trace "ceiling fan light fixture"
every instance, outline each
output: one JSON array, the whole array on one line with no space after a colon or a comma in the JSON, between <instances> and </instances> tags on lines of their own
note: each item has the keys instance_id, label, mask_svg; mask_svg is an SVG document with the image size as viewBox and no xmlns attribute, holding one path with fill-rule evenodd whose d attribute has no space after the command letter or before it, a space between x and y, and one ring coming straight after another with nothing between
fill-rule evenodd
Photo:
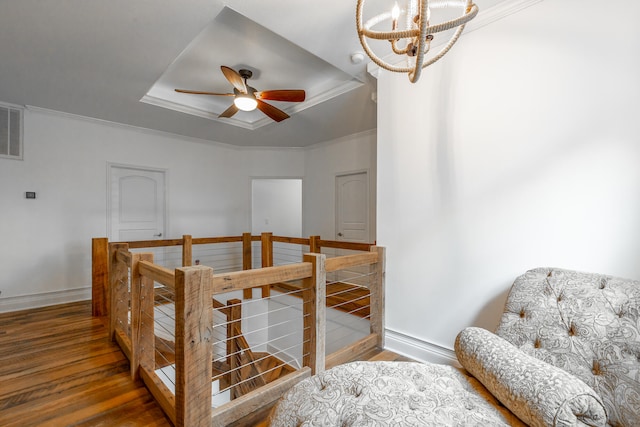
<instances>
[{"instance_id":1,"label":"ceiling fan light fixture","mask_svg":"<svg viewBox=\"0 0 640 427\"><path fill-rule=\"evenodd\" d=\"M247 84L247 79L251 78L253 74L251 70L243 69L236 71L224 65L220 68L227 80L233 87L233 93L219 93L181 89L175 89L176 92L191 94L219 96L234 96L234 103L224 111L218 115L218 118L230 118L235 115L238 111L252 111L258 109L267 116L276 122L280 122L290 117L287 113L264 101L266 100L286 102L303 102L305 99L305 91L298 89L289 89L258 91Z\"/></svg>"},{"instance_id":2,"label":"ceiling fan light fixture","mask_svg":"<svg viewBox=\"0 0 640 427\"><path fill-rule=\"evenodd\" d=\"M243 111L254 111L257 107L258 103L255 97L247 94L240 94L235 97L234 102L237 108Z\"/></svg>"}]
</instances>

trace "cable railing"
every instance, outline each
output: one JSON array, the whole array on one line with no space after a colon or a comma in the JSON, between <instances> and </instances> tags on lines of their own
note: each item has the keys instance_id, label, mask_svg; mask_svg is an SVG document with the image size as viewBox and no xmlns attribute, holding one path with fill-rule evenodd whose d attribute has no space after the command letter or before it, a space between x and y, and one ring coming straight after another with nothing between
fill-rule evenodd
<instances>
[{"instance_id":1,"label":"cable railing","mask_svg":"<svg viewBox=\"0 0 640 427\"><path fill-rule=\"evenodd\" d=\"M257 408L273 403L294 384L303 378L349 360L355 355L383 345L383 249L372 245L368 251L330 258L321 253L305 253L300 261L259 268L220 272L204 264L202 253L219 253L218 260L226 256L209 242L203 251L181 249L186 261L198 259L200 264L171 269L154 263L154 253L142 252L140 242L108 243L109 321L111 334L130 361L132 378L140 377L175 425L226 425L248 414ZM246 253L253 254L259 241L262 260L274 262L280 252L286 254L317 247L292 238L241 236L234 242L222 242L234 254L243 253L243 267L247 267ZM185 243L199 241L186 236ZM265 243L271 250L264 251Z\"/></svg>"}]
</instances>

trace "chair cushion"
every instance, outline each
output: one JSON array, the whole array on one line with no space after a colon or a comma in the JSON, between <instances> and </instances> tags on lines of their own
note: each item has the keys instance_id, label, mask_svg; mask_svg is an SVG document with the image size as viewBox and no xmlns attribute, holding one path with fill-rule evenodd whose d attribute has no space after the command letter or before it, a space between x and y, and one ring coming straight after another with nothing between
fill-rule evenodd
<instances>
[{"instance_id":1,"label":"chair cushion","mask_svg":"<svg viewBox=\"0 0 640 427\"><path fill-rule=\"evenodd\" d=\"M596 391L603 400L607 411L608 421L612 426L640 426L640 282L604 275L557 269L539 268L529 271L516 279L508 297L505 309L496 333L526 353L572 373Z\"/></svg>"},{"instance_id":2,"label":"chair cushion","mask_svg":"<svg viewBox=\"0 0 640 427\"><path fill-rule=\"evenodd\" d=\"M354 362L338 366L300 382L286 393L274 409L271 418L271 425L275 427L302 426L509 426L524 426L517 418L497 402L478 381L464 372L451 366L405 362L379 362Z\"/></svg>"},{"instance_id":3,"label":"chair cushion","mask_svg":"<svg viewBox=\"0 0 640 427\"><path fill-rule=\"evenodd\" d=\"M572 426L576 425L605 426L607 418L602 399L588 386L576 377L563 370L522 352L507 341L482 328L468 327L458 335L455 344L456 355L462 366L485 386L498 400L528 425L536 427L553 426Z\"/></svg>"}]
</instances>

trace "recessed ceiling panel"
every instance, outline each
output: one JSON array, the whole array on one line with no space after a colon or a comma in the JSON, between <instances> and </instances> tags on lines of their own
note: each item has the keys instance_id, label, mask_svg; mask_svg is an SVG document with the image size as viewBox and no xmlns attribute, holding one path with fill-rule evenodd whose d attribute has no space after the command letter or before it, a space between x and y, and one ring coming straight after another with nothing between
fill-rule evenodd
<instances>
[{"instance_id":1,"label":"recessed ceiling panel","mask_svg":"<svg viewBox=\"0 0 640 427\"><path fill-rule=\"evenodd\" d=\"M237 71L244 68L254 72L248 84L259 91L283 89L302 89L306 91L306 100L301 103L267 101L291 115L324 101L361 86L360 82L341 70L240 14L228 7L224 7L211 23L199 34L168 68L141 100L143 102L249 129L254 129L274 122L258 110L250 112L239 111L231 118L217 118L233 101L233 97L186 94L174 92L176 88L219 93L233 93L233 88L219 69L223 64Z\"/></svg>"}]
</instances>

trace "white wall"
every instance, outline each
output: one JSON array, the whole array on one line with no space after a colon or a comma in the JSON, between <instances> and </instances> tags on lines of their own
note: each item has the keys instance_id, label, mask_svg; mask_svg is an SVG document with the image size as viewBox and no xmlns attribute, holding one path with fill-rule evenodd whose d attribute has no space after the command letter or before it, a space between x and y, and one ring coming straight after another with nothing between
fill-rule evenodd
<instances>
[{"instance_id":1,"label":"white wall","mask_svg":"<svg viewBox=\"0 0 640 427\"><path fill-rule=\"evenodd\" d=\"M107 164L112 163L167 169L168 175L168 237L236 235L251 229L251 177L300 178L311 185L302 192L321 190L322 198L316 193L303 201L303 217L310 231L303 232L303 237L327 230L332 237L334 226L334 174L349 171L375 169L375 131L318 144L310 149L244 148L206 142L33 108L25 111L24 161L0 159L0 205L1 209L0 234L5 242L0 247L0 312L89 298L91 279L91 237L107 236ZM24 191L37 191L37 200L24 199ZM322 217L326 203L331 205L330 214Z\"/></svg>"},{"instance_id":2,"label":"white wall","mask_svg":"<svg viewBox=\"0 0 640 427\"><path fill-rule=\"evenodd\" d=\"M455 47L438 63L424 70L420 81L413 86L406 76L381 72L378 83L378 243L387 247L387 329L410 340L417 353L431 346L450 351L457 333L469 324L493 329L497 324L509 286L517 275L537 266L551 266L640 278L640 120L640 29L635 22L640 4L629 0L617 2L615 7L586 7L582 0L545 1L463 36Z\"/></svg>"},{"instance_id":3,"label":"white wall","mask_svg":"<svg viewBox=\"0 0 640 427\"><path fill-rule=\"evenodd\" d=\"M251 176L304 176L304 154L302 150L254 149L240 149L221 144L206 143L170 135L74 117L37 109L25 111L24 161L0 159L0 198L1 208L0 234L3 240L0 250L2 273L0 277L0 312L32 306L46 305L89 297L91 278L91 238L106 236L107 219L106 214L107 162L162 168L168 170L168 192L169 238L190 234L197 236L235 235L250 230ZM36 200L25 200L24 191L37 191Z\"/></svg>"},{"instance_id":4,"label":"white wall","mask_svg":"<svg viewBox=\"0 0 640 427\"><path fill-rule=\"evenodd\" d=\"M367 171L369 176L370 202L371 207L370 218L371 241L375 241L376 217L375 207L376 187L376 131L368 131L335 140L314 145L305 151L305 179L303 185L303 236L318 235L326 239L335 239L335 182L336 176L354 172Z\"/></svg>"},{"instance_id":5,"label":"white wall","mask_svg":"<svg viewBox=\"0 0 640 427\"><path fill-rule=\"evenodd\" d=\"M251 232L256 235L266 232L271 232L275 235L293 237L302 237L302 179L263 179L253 178L252 183L252 225Z\"/></svg>"}]
</instances>

